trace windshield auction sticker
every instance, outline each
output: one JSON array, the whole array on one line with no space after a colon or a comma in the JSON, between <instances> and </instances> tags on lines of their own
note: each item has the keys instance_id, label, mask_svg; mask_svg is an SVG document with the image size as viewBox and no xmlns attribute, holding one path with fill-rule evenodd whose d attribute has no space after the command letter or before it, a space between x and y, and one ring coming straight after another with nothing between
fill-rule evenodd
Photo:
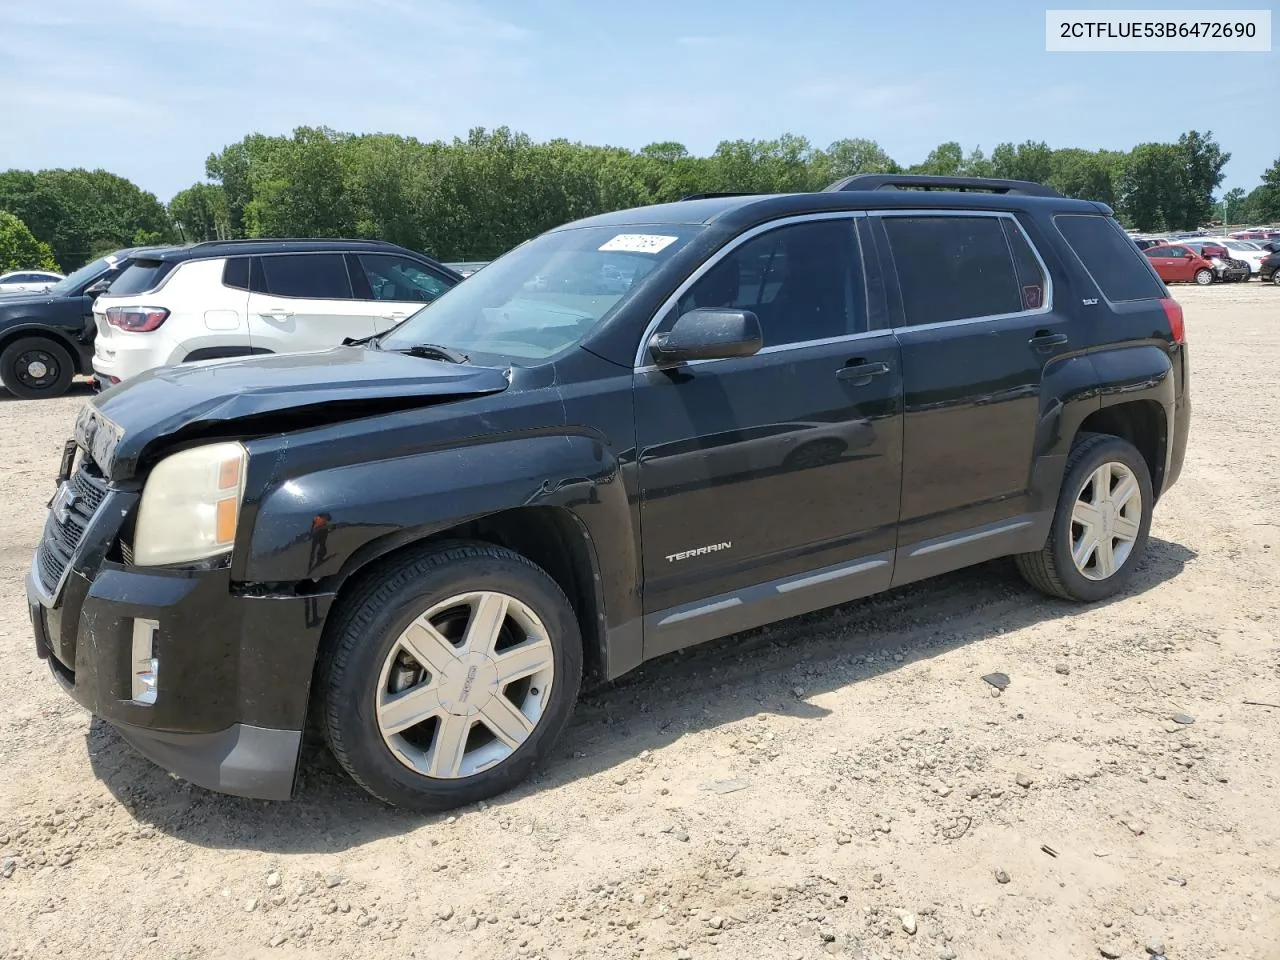
<instances>
[{"instance_id":1,"label":"windshield auction sticker","mask_svg":"<svg viewBox=\"0 0 1280 960\"><path fill-rule=\"evenodd\" d=\"M610 239L599 247L599 251L614 252L649 253L654 254L659 252L675 241L677 237L673 236L644 234L621 234Z\"/></svg>"}]
</instances>

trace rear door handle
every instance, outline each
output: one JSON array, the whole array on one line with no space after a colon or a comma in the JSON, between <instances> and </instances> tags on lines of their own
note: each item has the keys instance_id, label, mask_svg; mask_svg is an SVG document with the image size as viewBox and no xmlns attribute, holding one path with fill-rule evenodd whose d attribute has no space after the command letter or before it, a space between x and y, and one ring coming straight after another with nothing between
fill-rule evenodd
<instances>
[{"instance_id":1,"label":"rear door handle","mask_svg":"<svg viewBox=\"0 0 1280 960\"><path fill-rule=\"evenodd\" d=\"M1069 340L1068 336L1063 333L1053 333L1046 330L1038 331L1028 342L1030 346L1039 349L1066 344Z\"/></svg>"},{"instance_id":2,"label":"rear door handle","mask_svg":"<svg viewBox=\"0 0 1280 960\"><path fill-rule=\"evenodd\" d=\"M293 311L289 311L279 308L274 308L265 312L261 315L274 319L286 319L293 316Z\"/></svg>"},{"instance_id":3,"label":"rear door handle","mask_svg":"<svg viewBox=\"0 0 1280 960\"><path fill-rule=\"evenodd\" d=\"M852 381L859 386L870 382L871 378L889 373L889 366L883 362L864 362L860 358L850 362L836 372L836 379L843 381Z\"/></svg>"}]
</instances>

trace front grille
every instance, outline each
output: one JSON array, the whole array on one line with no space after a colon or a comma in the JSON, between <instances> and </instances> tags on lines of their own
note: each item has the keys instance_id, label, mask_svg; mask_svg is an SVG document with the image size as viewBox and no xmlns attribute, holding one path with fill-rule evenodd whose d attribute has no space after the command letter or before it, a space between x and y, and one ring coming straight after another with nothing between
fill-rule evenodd
<instances>
[{"instance_id":1,"label":"front grille","mask_svg":"<svg viewBox=\"0 0 1280 960\"><path fill-rule=\"evenodd\" d=\"M65 519L59 519L58 509L51 510L47 520L43 539L37 553L37 564L43 586L48 592L53 592L79 548L86 529L107 495L107 483L97 472L91 461L85 458L69 480L69 486L75 497L66 509Z\"/></svg>"}]
</instances>

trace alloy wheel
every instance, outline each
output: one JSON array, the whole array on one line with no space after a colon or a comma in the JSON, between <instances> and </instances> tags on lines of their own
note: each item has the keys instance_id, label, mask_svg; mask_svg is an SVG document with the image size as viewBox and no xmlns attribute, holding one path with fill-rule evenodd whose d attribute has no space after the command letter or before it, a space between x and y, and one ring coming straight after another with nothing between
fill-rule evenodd
<instances>
[{"instance_id":1,"label":"alloy wheel","mask_svg":"<svg viewBox=\"0 0 1280 960\"><path fill-rule=\"evenodd\" d=\"M1128 560L1140 532L1142 513L1142 497L1140 485L1133 471L1123 463L1111 461L1103 464L1093 471L1078 492L1071 516L1071 555L1077 570L1088 579L1100 582L1113 576Z\"/></svg>"},{"instance_id":2,"label":"alloy wheel","mask_svg":"<svg viewBox=\"0 0 1280 960\"><path fill-rule=\"evenodd\" d=\"M528 739L544 713L555 677L553 648L544 624L527 604L507 594L496 592L470 592L439 602L413 621L395 641L384 662L377 686L376 719L383 741L398 761L421 775L441 779L457 779L475 775L507 759Z\"/></svg>"}]
</instances>

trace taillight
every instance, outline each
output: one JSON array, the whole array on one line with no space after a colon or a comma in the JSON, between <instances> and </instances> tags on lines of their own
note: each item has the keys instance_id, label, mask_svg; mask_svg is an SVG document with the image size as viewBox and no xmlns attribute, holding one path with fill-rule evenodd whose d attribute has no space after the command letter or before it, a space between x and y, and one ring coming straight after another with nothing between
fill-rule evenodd
<instances>
[{"instance_id":1,"label":"taillight","mask_svg":"<svg viewBox=\"0 0 1280 960\"><path fill-rule=\"evenodd\" d=\"M1179 302L1171 298L1164 298L1160 301L1164 310L1170 326L1174 342L1180 344L1185 343L1185 330L1183 310Z\"/></svg>"},{"instance_id":2,"label":"taillight","mask_svg":"<svg viewBox=\"0 0 1280 960\"><path fill-rule=\"evenodd\" d=\"M109 324L123 330L133 332L151 332L160 327L170 314L166 308L132 307L111 307L106 310L106 319Z\"/></svg>"}]
</instances>

